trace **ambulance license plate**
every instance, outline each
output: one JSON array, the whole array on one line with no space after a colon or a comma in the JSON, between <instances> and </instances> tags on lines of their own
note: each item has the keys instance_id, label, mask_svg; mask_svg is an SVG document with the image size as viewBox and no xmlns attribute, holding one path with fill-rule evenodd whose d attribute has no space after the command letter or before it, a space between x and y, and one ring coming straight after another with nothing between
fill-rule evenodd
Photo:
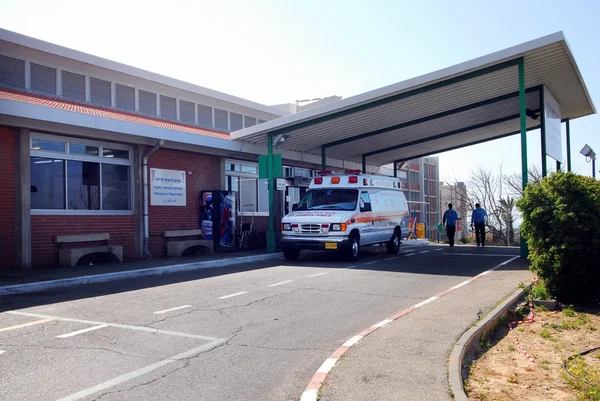
<instances>
[{"instance_id":1,"label":"ambulance license plate","mask_svg":"<svg viewBox=\"0 0 600 401\"><path fill-rule=\"evenodd\" d=\"M335 250L339 247L336 246L339 244L335 243L325 243L325 249L330 249Z\"/></svg>"}]
</instances>

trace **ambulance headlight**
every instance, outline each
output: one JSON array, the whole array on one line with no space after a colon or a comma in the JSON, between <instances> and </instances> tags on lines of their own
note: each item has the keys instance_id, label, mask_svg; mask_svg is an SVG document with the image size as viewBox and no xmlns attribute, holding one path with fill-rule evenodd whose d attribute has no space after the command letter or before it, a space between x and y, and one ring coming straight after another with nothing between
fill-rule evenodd
<instances>
[{"instance_id":1,"label":"ambulance headlight","mask_svg":"<svg viewBox=\"0 0 600 401\"><path fill-rule=\"evenodd\" d=\"M332 224L331 227L331 231L342 231L342 232L346 231L347 227L347 224L345 223L342 223L338 224Z\"/></svg>"},{"instance_id":2,"label":"ambulance headlight","mask_svg":"<svg viewBox=\"0 0 600 401\"><path fill-rule=\"evenodd\" d=\"M291 224L289 223L282 223L281 226L281 230L284 231L291 231L292 229Z\"/></svg>"}]
</instances>

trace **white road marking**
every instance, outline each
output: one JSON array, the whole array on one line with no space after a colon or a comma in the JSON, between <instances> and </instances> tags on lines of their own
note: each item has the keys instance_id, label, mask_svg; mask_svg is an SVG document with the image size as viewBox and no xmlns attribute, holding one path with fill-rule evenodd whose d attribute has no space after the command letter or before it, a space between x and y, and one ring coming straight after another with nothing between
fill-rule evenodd
<instances>
[{"instance_id":1,"label":"white road marking","mask_svg":"<svg viewBox=\"0 0 600 401\"><path fill-rule=\"evenodd\" d=\"M342 346L350 347L354 345L362 339L364 337L361 335L356 335L345 342Z\"/></svg>"},{"instance_id":2,"label":"white road marking","mask_svg":"<svg viewBox=\"0 0 600 401\"><path fill-rule=\"evenodd\" d=\"M383 260L386 261L392 260L397 258L395 255L394 257L386 258Z\"/></svg>"},{"instance_id":3,"label":"white road marking","mask_svg":"<svg viewBox=\"0 0 600 401\"><path fill-rule=\"evenodd\" d=\"M81 334L99 329L104 328L109 326L105 324L95 326L88 328L69 333L57 336L57 338L66 338L75 336L79 334Z\"/></svg>"},{"instance_id":4,"label":"white road marking","mask_svg":"<svg viewBox=\"0 0 600 401\"><path fill-rule=\"evenodd\" d=\"M392 322L392 320L386 319L372 326L373 327L379 328L384 326Z\"/></svg>"},{"instance_id":5,"label":"white road marking","mask_svg":"<svg viewBox=\"0 0 600 401\"><path fill-rule=\"evenodd\" d=\"M273 287L285 284L292 282L292 280L287 280L285 281L273 284L268 285L268 287Z\"/></svg>"},{"instance_id":6,"label":"white road marking","mask_svg":"<svg viewBox=\"0 0 600 401\"><path fill-rule=\"evenodd\" d=\"M152 312L155 314L162 314L174 311L191 307L193 305L185 305L177 307L176 307L164 310Z\"/></svg>"},{"instance_id":7,"label":"white road marking","mask_svg":"<svg viewBox=\"0 0 600 401\"><path fill-rule=\"evenodd\" d=\"M248 293L245 291L241 291L243 292L240 292L224 296L217 298L221 300L245 294Z\"/></svg>"},{"instance_id":8,"label":"white road marking","mask_svg":"<svg viewBox=\"0 0 600 401\"><path fill-rule=\"evenodd\" d=\"M439 249L435 249L435 251L441 251L444 249L440 248Z\"/></svg>"},{"instance_id":9,"label":"white road marking","mask_svg":"<svg viewBox=\"0 0 600 401\"><path fill-rule=\"evenodd\" d=\"M417 304L412 307L416 309L418 308L434 301L440 298L438 296L434 296L430 298Z\"/></svg>"},{"instance_id":10,"label":"white road marking","mask_svg":"<svg viewBox=\"0 0 600 401\"><path fill-rule=\"evenodd\" d=\"M409 254L405 255L407 256L413 256L417 254L415 253L411 253Z\"/></svg>"},{"instance_id":11,"label":"white road marking","mask_svg":"<svg viewBox=\"0 0 600 401\"><path fill-rule=\"evenodd\" d=\"M3 350L0 350L0 355L1 355L7 352Z\"/></svg>"},{"instance_id":12,"label":"white road marking","mask_svg":"<svg viewBox=\"0 0 600 401\"><path fill-rule=\"evenodd\" d=\"M51 320L81 323L91 325L105 325L118 328L148 332L156 334L172 335L181 337L211 341L222 340L220 338L204 336L164 330L143 326L136 326L112 323L92 321L68 318L23 312L9 311L5 313L24 316L44 318Z\"/></svg>"},{"instance_id":13,"label":"white road marking","mask_svg":"<svg viewBox=\"0 0 600 401\"><path fill-rule=\"evenodd\" d=\"M318 370L317 373L327 373L333 368L336 363L338 359L330 358L328 358L321 366Z\"/></svg>"},{"instance_id":14,"label":"white road marking","mask_svg":"<svg viewBox=\"0 0 600 401\"><path fill-rule=\"evenodd\" d=\"M379 262L377 261L372 261L370 262L364 263L364 265L369 265L374 264Z\"/></svg>"},{"instance_id":15,"label":"white road marking","mask_svg":"<svg viewBox=\"0 0 600 401\"><path fill-rule=\"evenodd\" d=\"M324 273L319 273L307 276L310 277L315 277L325 275L329 273L326 272L322 272Z\"/></svg>"},{"instance_id":16,"label":"white road marking","mask_svg":"<svg viewBox=\"0 0 600 401\"><path fill-rule=\"evenodd\" d=\"M309 390L305 390L302 395L300 401L315 401L317 400L318 390L316 389L313 389Z\"/></svg>"},{"instance_id":17,"label":"white road marking","mask_svg":"<svg viewBox=\"0 0 600 401\"><path fill-rule=\"evenodd\" d=\"M3 328L0 329L0 332L8 331L26 327L39 324L42 324L53 320L54 319L45 318L44 319L12 326Z\"/></svg>"},{"instance_id":18,"label":"white road marking","mask_svg":"<svg viewBox=\"0 0 600 401\"><path fill-rule=\"evenodd\" d=\"M477 256L496 257L513 257L516 255L504 254L480 254L464 253L460 253L448 252L444 254L446 255L450 255L467 256Z\"/></svg>"},{"instance_id":19,"label":"white road marking","mask_svg":"<svg viewBox=\"0 0 600 401\"><path fill-rule=\"evenodd\" d=\"M470 280L465 280L467 281L464 281L457 285L451 288L457 289L461 287L470 283Z\"/></svg>"},{"instance_id":20,"label":"white road marking","mask_svg":"<svg viewBox=\"0 0 600 401\"><path fill-rule=\"evenodd\" d=\"M169 358L160 361L109 380L97 385L60 399L59 401L75 401L115 386L155 370L178 361L186 359L213 348L225 342L225 339L219 339L198 347L189 350Z\"/></svg>"},{"instance_id":21,"label":"white road marking","mask_svg":"<svg viewBox=\"0 0 600 401\"><path fill-rule=\"evenodd\" d=\"M420 253L422 254L427 253L429 253L429 251L421 251Z\"/></svg>"},{"instance_id":22,"label":"white road marking","mask_svg":"<svg viewBox=\"0 0 600 401\"><path fill-rule=\"evenodd\" d=\"M347 269L352 269L357 267L357 265L351 265L353 266L348 266Z\"/></svg>"}]
</instances>

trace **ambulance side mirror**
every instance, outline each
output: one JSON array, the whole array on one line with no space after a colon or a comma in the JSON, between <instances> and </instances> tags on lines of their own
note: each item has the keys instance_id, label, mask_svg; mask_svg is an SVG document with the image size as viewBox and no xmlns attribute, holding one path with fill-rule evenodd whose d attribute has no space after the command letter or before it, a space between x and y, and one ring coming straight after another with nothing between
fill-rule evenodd
<instances>
[{"instance_id":1,"label":"ambulance side mirror","mask_svg":"<svg viewBox=\"0 0 600 401\"><path fill-rule=\"evenodd\" d=\"M360 201L360 212L368 212L372 211L371 204L372 203L366 203L362 198Z\"/></svg>"},{"instance_id":2,"label":"ambulance side mirror","mask_svg":"<svg viewBox=\"0 0 600 401\"><path fill-rule=\"evenodd\" d=\"M298 207L298 203L294 203L292 206L292 211L296 211Z\"/></svg>"}]
</instances>

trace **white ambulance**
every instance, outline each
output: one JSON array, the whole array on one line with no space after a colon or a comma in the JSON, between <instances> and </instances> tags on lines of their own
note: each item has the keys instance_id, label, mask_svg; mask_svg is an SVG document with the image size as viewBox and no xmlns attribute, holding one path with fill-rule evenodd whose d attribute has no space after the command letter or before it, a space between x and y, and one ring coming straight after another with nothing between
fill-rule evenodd
<instances>
[{"instance_id":1,"label":"white ambulance","mask_svg":"<svg viewBox=\"0 0 600 401\"><path fill-rule=\"evenodd\" d=\"M385 244L389 253L398 253L401 238L408 233L409 215L408 205L402 190L402 182L397 178L363 174L357 170L347 170L342 173L323 172L313 179L306 194L298 204L293 205L292 212L283 218L281 224L281 245L286 260L297 260L301 249L339 251L349 260L358 260L361 246L380 244Z\"/></svg>"}]
</instances>

